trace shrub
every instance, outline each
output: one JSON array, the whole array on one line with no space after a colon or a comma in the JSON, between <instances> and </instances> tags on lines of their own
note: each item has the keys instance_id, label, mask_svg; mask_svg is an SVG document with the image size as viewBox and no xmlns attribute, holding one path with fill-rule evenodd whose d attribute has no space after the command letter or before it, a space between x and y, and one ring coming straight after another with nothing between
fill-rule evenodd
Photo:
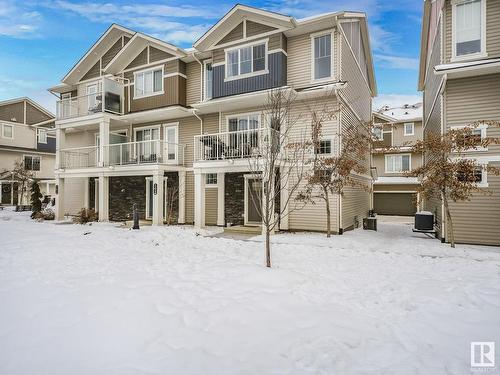
<instances>
[{"instance_id":1,"label":"shrub","mask_svg":"<svg viewBox=\"0 0 500 375\"><path fill-rule=\"evenodd\" d=\"M92 209L90 209L82 208L73 218L73 222L76 223L81 224L85 224L90 222L94 222L98 220L98 216L96 212Z\"/></svg>"},{"instance_id":2,"label":"shrub","mask_svg":"<svg viewBox=\"0 0 500 375\"><path fill-rule=\"evenodd\" d=\"M44 209L44 210L36 212L33 213L32 216L33 219L41 221L44 220L54 220L55 218L55 214L53 210L49 209Z\"/></svg>"}]
</instances>

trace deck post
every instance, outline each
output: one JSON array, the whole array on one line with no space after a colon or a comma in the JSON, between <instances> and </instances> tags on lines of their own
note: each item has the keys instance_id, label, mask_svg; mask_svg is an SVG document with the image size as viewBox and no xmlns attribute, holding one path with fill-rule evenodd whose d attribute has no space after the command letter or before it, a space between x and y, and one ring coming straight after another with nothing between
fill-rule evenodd
<instances>
[{"instance_id":1,"label":"deck post","mask_svg":"<svg viewBox=\"0 0 500 375\"><path fill-rule=\"evenodd\" d=\"M195 171L195 219L194 217L195 223L195 229L202 229L205 225L205 174L201 173L201 171Z\"/></svg>"},{"instance_id":2,"label":"deck post","mask_svg":"<svg viewBox=\"0 0 500 375\"><path fill-rule=\"evenodd\" d=\"M163 225L163 210L164 204L163 171L156 171L153 175L153 210L152 225L156 226Z\"/></svg>"},{"instance_id":3,"label":"deck post","mask_svg":"<svg viewBox=\"0 0 500 375\"><path fill-rule=\"evenodd\" d=\"M186 191L186 171L179 171L178 174L178 184L179 182L178 193L179 205L178 222L180 224L185 224L185 213Z\"/></svg>"},{"instance_id":4,"label":"deck post","mask_svg":"<svg viewBox=\"0 0 500 375\"><path fill-rule=\"evenodd\" d=\"M109 177L105 176L102 173L99 177L99 182L98 186L99 190L99 222L105 222L109 221Z\"/></svg>"},{"instance_id":5,"label":"deck post","mask_svg":"<svg viewBox=\"0 0 500 375\"><path fill-rule=\"evenodd\" d=\"M217 213L217 225L220 226L224 226L225 224L225 209L224 211L225 203L225 173L217 173L217 177L218 197L217 202L218 206Z\"/></svg>"},{"instance_id":6,"label":"deck post","mask_svg":"<svg viewBox=\"0 0 500 375\"><path fill-rule=\"evenodd\" d=\"M57 177L56 182L56 192L57 190L56 199L56 211L55 215L56 220L62 220L64 219L65 209L64 204L65 184L65 180L66 179Z\"/></svg>"}]
</instances>

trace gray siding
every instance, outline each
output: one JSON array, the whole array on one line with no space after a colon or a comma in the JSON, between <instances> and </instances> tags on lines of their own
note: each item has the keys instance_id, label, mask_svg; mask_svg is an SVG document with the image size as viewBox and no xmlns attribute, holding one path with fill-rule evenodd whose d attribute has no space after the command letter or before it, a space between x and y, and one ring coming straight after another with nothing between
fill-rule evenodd
<instances>
[{"instance_id":1,"label":"gray siding","mask_svg":"<svg viewBox=\"0 0 500 375\"><path fill-rule=\"evenodd\" d=\"M37 151L55 153L56 149L56 138L54 137L47 137L47 143L38 143L37 141Z\"/></svg>"},{"instance_id":2,"label":"gray siding","mask_svg":"<svg viewBox=\"0 0 500 375\"><path fill-rule=\"evenodd\" d=\"M225 74L225 65L221 65L214 67L213 74L213 98L221 97L246 93L256 91L274 88L286 85L286 72L287 58L282 52L279 52L268 55L268 65L269 73L256 76L228 81L224 82Z\"/></svg>"}]
</instances>

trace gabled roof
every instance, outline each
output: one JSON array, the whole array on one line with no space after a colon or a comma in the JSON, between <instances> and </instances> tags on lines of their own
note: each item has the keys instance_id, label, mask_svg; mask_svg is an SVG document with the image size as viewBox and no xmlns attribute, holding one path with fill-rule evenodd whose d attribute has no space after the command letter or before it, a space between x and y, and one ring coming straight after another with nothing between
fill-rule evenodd
<instances>
[{"instance_id":1,"label":"gabled roof","mask_svg":"<svg viewBox=\"0 0 500 375\"><path fill-rule=\"evenodd\" d=\"M93 66L98 62L102 55L124 34L131 37L135 34L135 31L113 23L106 31L92 46L85 54L72 68L61 81L62 83L73 84L80 80L83 75Z\"/></svg>"},{"instance_id":2,"label":"gabled roof","mask_svg":"<svg viewBox=\"0 0 500 375\"><path fill-rule=\"evenodd\" d=\"M187 57L187 52L183 49L175 46L171 44L147 35L139 32L136 32L132 38L118 53L108 64L104 70L107 73L115 74L122 70L141 52L149 45L179 58Z\"/></svg>"},{"instance_id":3,"label":"gabled roof","mask_svg":"<svg viewBox=\"0 0 500 375\"><path fill-rule=\"evenodd\" d=\"M193 44L194 48L199 51L205 51L214 45L241 22L245 19L276 27L277 29L282 31L288 29L293 28L296 22L294 18L274 12L260 9L240 4L237 4Z\"/></svg>"},{"instance_id":4,"label":"gabled roof","mask_svg":"<svg viewBox=\"0 0 500 375\"><path fill-rule=\"evenodd\" d=\"M53 119L55 118L54 114L53 114L33 100L28 97L18 97L20 98L16 98L3 101L0 101L0 106L8 105L26 101L28 103L42 112Z\"/></svg>"}]
</instances>

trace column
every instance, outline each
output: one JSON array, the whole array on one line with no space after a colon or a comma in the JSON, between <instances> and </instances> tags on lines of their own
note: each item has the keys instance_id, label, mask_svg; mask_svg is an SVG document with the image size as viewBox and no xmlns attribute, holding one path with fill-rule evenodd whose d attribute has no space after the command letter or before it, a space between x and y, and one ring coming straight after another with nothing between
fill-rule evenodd
<instances>
[{"instance_id":1,"label":"column","mask_svg":"<svg viewBox=\"0 0 500 375\"><path fill-rule=\"evenodd\" d=\"M281 207L280 208L281 215L280 222L280 230L289 230L289 203L287 204L290 194L286 176L281 173L281 182L280 203ZM293 179L293 176L288 177Z\"/></svg>"},{"instance_id":2,"label":"column","mask_svg":"<svg viewBox=\"0 0 500 375\"><path fill-rule=\"evenodd\" d=\"M163 214L164 200L163 177L163 171L153 173L153 210L152 225L156 226L163 225Z\"/></svg>"},{"instance_id":3,"label":"column","mask_svg":"<svg viewBox=\"0 0 500 375\"><path fill-rule=\"evenodd\" d=\"M110 124L109 119L104 119L100 122L99 127L99 166L106 166L108 161L108 156L106 153L109 143L109 138Z\"/></svg>"},{"instance_id":4,"label":"column","mask_svg":"<svg viewBox=\"0 0 500 375\"><path fill-rule=\"evenodd\" d=\"M87 209L91 208L90 207L90 203L89 184L89 178L87 177L85 178L83 178L84 190L84 207Z\"/></svg>"},{"instance_id":5,"label":"column","mask_svg":"<svg viewBox=\"0 0 500 375\"><path fill-rule=\"evenodd\" d=\"M194 191L195 195L195 214L194 212L195 228L198 229L205 227L205 175L199 171L195 171L195 187Z\"/></svg>"},{"instance_id":6,"label":"column","mask_svg":"<svg viewBox=\"0 0 500 375\"><path fill-rule=\"evenodd\" d=\"M65 182L64 178L58 178L60 177L56 178L56 192L57 190L56 198L55 219L58 220L63 220L65 211L64 202L65 186Z\"/></svg>"},{"instance_id":7,"label":"column","mask_svg":"<svg viewBox=\"0 0 500 375\"><path fill-rule=\"evenodd\" d=\"M99 179L99 217L99 222L107 222L109 219L109 177L100 174Z\"/></svg>"},{"instance_id":8,"label":"column","mask_svg":"<svg viewBox=\"0 0 500 375\"><path fill-rule=\"evenodd\" d=\"M186 190L186 171L179 171L178 174L179 191L178 192L179 205L178 222L180 224L185 224L185 212Z\"/></svg>"},{"instance_id":9,"label":"column","mask_svg":"<svg viewBox=\"0 0 500 375\"><path fill-rule=\"evenodd\" d=\"M3 196L2 183L0 180L0 204L4 203L3 202L2 200Z\"/></svg>"},{"instance_id":10,"label":"column","mask_svg":"<svg viewBox=\"0 0 500 375\"><path fill-rule=\"evenodd\" d=\"M61 150L64 149L65 145L65 129L57 128L56 131L56 152L55 169L59 169L64 167L64 161L61 154Z\"/></svg>"},{"instance_id":11,"label":"column","mask_svg":"<svg viewBox=\"0 0 500 375\"><path fill-rule=\"evenodd\" d=\"M11 196L10 205L13 205L14 203L14 184L12 181L10 184L11 190L10 188Z\"/></svg>"},{"instance_id":12,"label":"column","mask_svg":"<svg viewBox=\"0 0 500 375\"><path fill-rule=\"evenodd\" d=\"M218 196L217 203L218 203L217 218L217 225L220 226L224 226L225 224L225 209L224 211L225 203L225 173L217 173Z\"/></svg>"}]
</instances>

